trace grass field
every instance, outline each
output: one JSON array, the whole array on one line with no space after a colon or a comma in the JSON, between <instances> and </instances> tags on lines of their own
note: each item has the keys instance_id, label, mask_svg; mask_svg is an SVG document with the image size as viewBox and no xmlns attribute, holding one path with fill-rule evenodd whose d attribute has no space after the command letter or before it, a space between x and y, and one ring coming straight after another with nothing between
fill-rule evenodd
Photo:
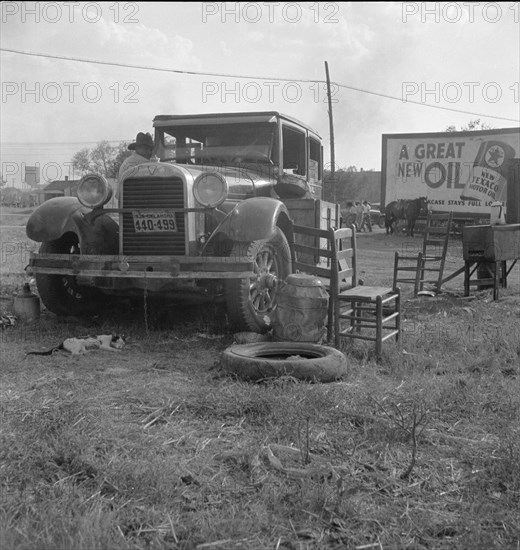
<instances>
[{"instance_id":1,"label":"grass field","mask_svg":"<svg viewBox=\"0 0 520 550\"><path fill-rule=\"evenodd\" d=\"M405 289L402 344L385 343L382 361L376 362L371 346L344 344L350 370L344 380L329 384L307 384L284 378L256 385L225 377L219 367L219 355L234 339L226 327L225 313L215 307L151 311L145 323L143 312L105 312L88 321L58 319L44 310L38 325L19 325L2 331L0 406L1 453L0 540L1 549L249 549L520 549L520 270L517 265L497 303L488 290L462 298L462 278L454 279L439 298L415 298ZM366 284L391 283L394 250L416 250L421 240L385 236L381 231L358 237L360 273ZM115 332L129 336L123 353L94 352L86 355L25 356L26 351L48 348L67 337ZM24 280L24 251L14 252L16 244L36 248L19 228L2 229L2 242L10 244L1 268L1 313L8 313L12 294ZM451 246L447 272L462 265L460 241ZM2 225L23 225L24 214L1 218Z\"/></svg>"}]
</instances>

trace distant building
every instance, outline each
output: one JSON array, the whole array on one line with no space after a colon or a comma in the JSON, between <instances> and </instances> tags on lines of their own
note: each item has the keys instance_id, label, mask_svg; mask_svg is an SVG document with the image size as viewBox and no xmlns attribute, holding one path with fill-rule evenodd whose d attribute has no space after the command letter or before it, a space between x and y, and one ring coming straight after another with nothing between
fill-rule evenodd
<instances>
[{"instance_id":1,"label":"distant building","mask_svg":"<svg viewBox=\"0 0 520 550\"><path fill-rule=\"evenodd\" d=\"M29 187L33 188L37 187L40 181L40 170L39 166L25 166L25 177L24 181Z\"/></svg>"},{"instance_id":2,"label":"distant building","mask_svg":"<svg viewBox=\"0 0 520 550\"><path fill-rule=\"evenodd\" d=\"M43 202L51 198L67 196L77 196L77 188L80 180L69 180L67 175L64 180L56 180L51 182L40 191L40 197L42 194L42 200L39 201Z\"/></svg>"}]
</instances>

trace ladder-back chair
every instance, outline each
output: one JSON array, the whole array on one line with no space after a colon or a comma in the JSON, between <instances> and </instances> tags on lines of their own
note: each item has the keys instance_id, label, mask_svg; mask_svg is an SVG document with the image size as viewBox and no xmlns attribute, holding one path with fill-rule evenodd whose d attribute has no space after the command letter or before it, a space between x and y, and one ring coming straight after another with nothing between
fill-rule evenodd
<instances>
[{"instance_id":1,"label":"ladder-back chair","mask_svg":"<svg viewBox=\"0 0 520 550\"><path fill-rule=\"evenodd\" d=\"M439 293L442 285L445 265L449 242L450 230L452 224L453 212L445 213L436 213L429 211L427 217L426 226L421 251L415 254L402 254L396 251L394 258L394 273L393 286L396 287L399 283L414 284L414 296L424 289L425 284L433 285L434 292Z\"/></svg>"},{"instance_id":2,"label":"ladder-back chair","mask_svg":"<svg viewBox=\"0 0 520 550\"><path fill-rule=\"evenodd\" d=\"M293 270L317 276L323 283L329 294L328 321L328 340L334 335L334 345L339 348L342 338L361 339L375 342L376 353L379 358L382 352L382 345L384 341L394 336L398 339L400 334L400 289L377 286L363 286L357 284L357 264L356 231L354 227L325 230L293 225Z\"/></svg>"}]
</instances>

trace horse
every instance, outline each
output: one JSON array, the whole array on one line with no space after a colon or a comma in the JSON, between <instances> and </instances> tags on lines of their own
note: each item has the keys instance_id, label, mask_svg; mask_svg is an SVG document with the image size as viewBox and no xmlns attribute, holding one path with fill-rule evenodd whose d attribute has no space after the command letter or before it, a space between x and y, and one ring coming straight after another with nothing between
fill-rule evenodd
<instances>
[{"instance_id":1,"label":"horse","mask_svg":"<svg viewBox=\"0 0 520 550\"><path fill-rule=\"evenodd\" d=\"M420 197L412 200L400 200L389 203L385 208L385 220L386 234L393 234L395 229L392 225L400 219L405 219L407 222L407 235L413 237L415 224L422 210L427 211L427 197Z\"/></svg>"}]
</instances>

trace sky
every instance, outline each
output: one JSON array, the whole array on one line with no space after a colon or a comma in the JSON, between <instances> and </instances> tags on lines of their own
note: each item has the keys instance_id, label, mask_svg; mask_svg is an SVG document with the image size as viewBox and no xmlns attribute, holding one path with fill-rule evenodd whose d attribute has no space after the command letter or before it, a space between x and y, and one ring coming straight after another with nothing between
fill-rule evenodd
<instances>
[{"instance_id":1,"label":"sky","mask_svg":"<svg viewBox=\"0 0 520 550\"><path fill-rule=\"evenodd\" d=\"M9 185L23 186L24 166L40 165L41 181L74 177L69 164L74 152L104 140L133 142L138 131L153 132L152 121L155 115L275 110L304 121L322 136L326 164L330 162L330 135L325 79L325 60L329 67L332 89L336 168L380 169L382 134L440 132L453 125L459 128L478 118L493 128L520 127L520 3L348 2L197 3L113 2L1 2L0 69L2 92L0 107L0 163Z\"/></svg>"}]
</instances>

